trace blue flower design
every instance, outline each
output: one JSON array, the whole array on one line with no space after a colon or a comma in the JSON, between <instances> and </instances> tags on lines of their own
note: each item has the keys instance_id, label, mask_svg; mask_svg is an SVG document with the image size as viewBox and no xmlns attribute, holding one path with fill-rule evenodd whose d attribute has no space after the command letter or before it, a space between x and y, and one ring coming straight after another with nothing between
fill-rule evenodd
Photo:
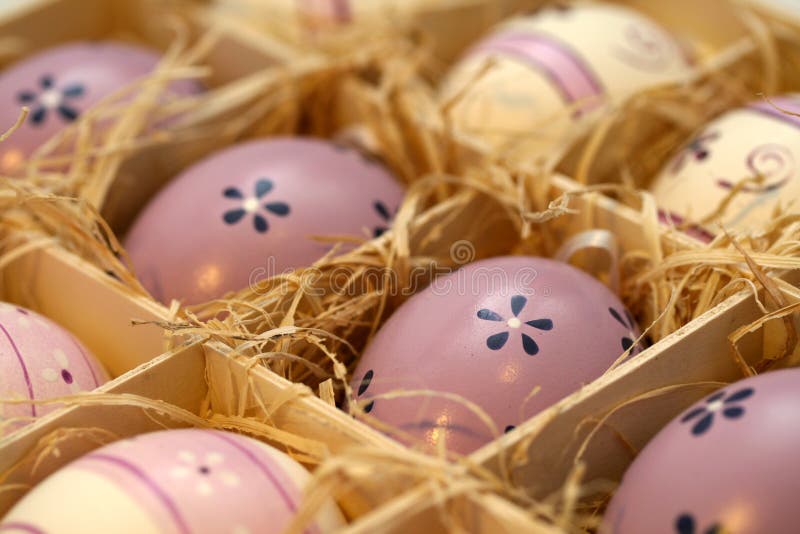
<instances>
[{"instance_id":1,"label":"blue flower design","mask_svg":"<svg viewBox=\"0 0 800 534\"><path fill-rule=\"evenodd\" d=\"M678 517L675 522L675 530L677 534L701 534L701 532L697 529L695 520L692 515L684 513L679 516ZM718 522L710 526L702 532L702 534L720 534L722 531L722 527Z\"/></svg>"},{"instance_id":2,"label":"blue flower design","mask_svg":"<svg viewBox=\"0 0 800 534\"><path fill-rule=\"evenodd\" d=\"M724 390L715 393L706 399L706 404L693 409L684 415L681 419L681 423L686 423L694 421L691 431L692 435L699 436L711 429L715 416L718 412L722 414L722 417L730 419L737 419L743 416L746 409L738 404L754 395L754 388L743 388L727 396Z\"/></svg>"},{"instance_id":3,"label":"blue flower design","mask_svg":"<svg viewBox=\"0 0 800 534\"><path fill-rule=\"evenodd\" d=\"M72 122L78 117L79 111L71 105L69 101L79 98L85 94L85 86L79 83L75 83L60 89L56 89L53 75L45 74L39 79L40 92L28 90L20 91L17 95L18 102L32 107L32 112L30 116L31 123L36 126L44 124L49 111L54 109L65 122Z\"/></svg>"},{"instance_id":4,"label":"blue flower design","mask_svg":"<svg viewBox=\"0 0 800 534\"><path fill-rule=\"evenodd\" d=\"M268 231L269 227L267 219L258 212L262 208L268 212L281 217L287 216L290 212L290 206L284 202L272 202L261 205L260 200L272 190L274 186L272 181L266 178L262 178L256 182L254 196L246 197L238 188L230 187L223 191L223 196L230 199L242 201L240 207L235 208L228 211L223 214L223 219L226 224L232 225L239 222L249 213L253 214L253 221L255 230L260 233L264 233Z\"/></svg>"},{"instance_id":5,"label":"blue flower design","mask_svg":"<svg viewBox=\"0 0 800 534\"><path fill-rule=\"evenodd\" d=\"M486 321L501 322L505 321L507 326L513 330L519 329L523 324L518 315L524 308L527 303L527 298L521 295L512 296L511 303L511 309L514 316L506 321L502 316L495 312L487 309L482 309L477 312L478 318ZM488 348L492 350L500 350L506 343L510 336L510 331L505 331L488 337L486 343ZM523 348L528 355L535 355L539 352L539 348L534 339L523 332L521 335ZM549 319L535 319L524 323L529 326L539 330L548 331L553 328L553 322Z\"/></svg>"},{"instance_id":6,"label":"blue flower design","mask_svg":"<svg viewBox=\"0 0 800 534\"><path fill-rule=\"evenodd\" d=\"M373 209L377 212L378 216L386 222L386 225L376 226L373 230L373 237L375 238L379 237L388 230L393 216L388 207L382 201L378 200L373 203Z\"/></svg>"},{"instance_id":7,"label":"blue flower design","mask_svg":"<svg viewBox=\"0 0 800 534\"><path fill-rule=\"evenodd\" d=\"M675 174L679 173L684 167L689 159L693 159L697 162L701 162L707 159L710 154L708 144L718 139L720 135L718 132L710 132L701 135L691 140L678 154L673 161L671 168L671 172Z\"/></svg>"},{"instance_id":8,"label":"blue flower design","mask_svg":"<svg viewBox=\"0 0 800 534\"><path fill-rule=\"evenodd\" d=\"M634 334L635 326L635 322L630 314L627 310L623 310L622 314L613 308L609 307L608 310L612 317L625 328L628 330L627 335L621 339L621 344L623 351L627 351L632 347L637 336Z\"/></svg>"},{"instance_id":9,"label":"blue flower design","mask_svg":"<svg viewBox=\"0 0 800 534\"><path fill-rule=\"evenodd\" d=\"M364 375L358 388L358 395L359 397L366 393L374 377L374 371L370 369ZM366 413L370 413L374 407L375 401L372 401L365 405L364 410Z\"/></svg>"}]
</instances>

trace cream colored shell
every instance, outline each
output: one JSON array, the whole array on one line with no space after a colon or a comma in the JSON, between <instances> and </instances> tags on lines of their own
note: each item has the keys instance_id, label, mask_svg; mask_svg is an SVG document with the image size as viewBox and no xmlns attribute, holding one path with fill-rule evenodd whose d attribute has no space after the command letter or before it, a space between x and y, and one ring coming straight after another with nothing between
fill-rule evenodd
<instances>
[{"instance_id":1,"label":"cream colored shell","mask_svg":"<svg viewBox=\"0 0 800 534\"><path fill-rule=\"evenodd\" d=\"M567 8L547 8L529 16L514 19L504 24L477 45L450 73L441 90L441 99L446 102L455 99L452 114L453 123L461 132L481 140L494 149L507 151L507 155L527 160L552 154L574 140L580 130L593 122L602 104L624 98L637 91L679 79L687 74L690 64L683 50L670 34L641 14L620 6L596 4L580 4Z\"/></svg>"},{"instance_id":2,"label":"cream colored shell","mask_svg":"<svg viewBox=\"0 0 800 534\"><path fill-rule=\"evenodd\" d=\"M729 229L747 231L763 228L770 220L776 208L797 207L796 199L800 196L800 123L788 116L781 116L780 112L764 113L769 105L761 104L728 112L709 124L684 147L661 172L652 185L651 190L660 209L671 214L675 220L700 221L713 214L737 183L759 176L763 176L763 183L747 183L728 206L719 221L711 221L704 226L712 234L718 233L719 228L715 223L720 222Z\"/></svg>"}]
</instances>

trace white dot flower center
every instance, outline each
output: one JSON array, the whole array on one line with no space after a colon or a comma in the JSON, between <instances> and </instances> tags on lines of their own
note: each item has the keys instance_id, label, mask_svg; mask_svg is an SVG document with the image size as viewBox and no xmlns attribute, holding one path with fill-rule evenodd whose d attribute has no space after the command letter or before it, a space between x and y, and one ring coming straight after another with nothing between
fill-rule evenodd
<instances>
[{"instance_id":1,"label":"white dot flower center","mask_svg":"<svg viewBox=\"0 0 800 534\"><path fill-rule=\"evenodd\" d=\"M520 319L516 317L511 317L507 322L508 327L516 329L521 327L521 323Z\"/></svg>"},{"instance_id":2,"label":"white dot flower center","mask_svg":"<svg viewBox=\"0 0 800 534\"><path fill-rule=\"evenodd\" d=\"M56 89L49 89L41 94L39 100L40 104L47 108L54 108L60 105L61 101L61 96L60 92Z\"/></svg>"},{"instance_id":3,"label":"white dot flower center","mask_svg":"<svg viewBox=\"0 0 800 534\"><path fill-rule=\"evenodd\" d=\"M723 402L721 400L717 400L707 405L707 409L711 412L715 412L720 410L723 406Z\"/></svg>"},{"instance_id":4,"label":"white dot flower center","mask_svg":"<svg viewBox=\"0 0 800 534\"><path fill-rule=\"evenodd\" d=\"M243 209L249 213L253 213L257 211L259 207L259 203L258 199L253 197L248 197L250 198L245 199L243 203Z\"/></svg>"}]
</instances>

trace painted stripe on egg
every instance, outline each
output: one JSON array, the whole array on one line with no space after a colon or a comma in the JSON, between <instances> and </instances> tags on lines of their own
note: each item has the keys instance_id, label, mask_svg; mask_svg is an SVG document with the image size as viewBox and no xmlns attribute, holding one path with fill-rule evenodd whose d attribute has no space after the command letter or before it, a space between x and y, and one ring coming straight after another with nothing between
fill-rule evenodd
<instances>
[{"instance_id":1,"label":"painted stripe on egg","mask_svg":"<svg viewBox=\"0 0 800 534\"><path fill-rule=\"evenodd\" d=\"M259 457L242 444L221 432L213 432L208 433L225 442L242 454L261 471L279 493L287 508L294 514L297 512L299 495L291 496L287 490L287 488L295 487L293 481L286 476L281 466L266 455ZM320 529L314 524L303 531L310 534L318 534ZM265 462L270 462L267 466ZM279 476L283 480L278 480Z\"/></svg>"},{"instance_id":2,"label":"painted stripe on egg","mask_svg":"<svg viewBox=\"0 0 800 534\"><path fill-rule=\"evenodd\" d=\"M599 107L599 97L603 96L605 91L599 79L581 57L561 42L544 35L521 33L505 33L489 39L472 50L472 54L496 53L517 59L541 72L548 77L568 104L580 103L576 116Z\"/></svg>"},{"instance_id":3,"label":"painted stripe on egg","mask_svg":"<svg viewBox=\"0 0 800 534\"><path fill-rule=\"evenodd\" d=\"M191 532L186 522L180 513L176 504L164 491L137 466L123 459L110 455L99 453L93 453L85 457L88 460L95 460L118 467L132 475L146 486L162 503L173 520L179 531L183 534L188 534Z\"/></svg>"},{"instance_id":4,"label":"painted stripe on egg","mask_svg":"<svg viewBox=\"0 0 800 534\"><path fill-rule=\"evenodd\" d=\"M78 340L71 336L70 337L72 342L81 354L82 358L89 370L93 380L95 387L99 387L100 383L98 379L94 368L89 358L85 352L82 345Z\"/></svg>"},{"instance_id":5,"label":"painted stripe on egg","mask_svg":"<svg viewBox=\"0 0 800 534\"><path fill-rule=\"evenodd\" d=\"M28 523L16 522L9 522L7 523L0 524L0 532L4 531L8 531L23 532L31 534L45 534L45 531Z\"/></svg>"},{"instance_id":6,"label":"painted stripe on egg","mask_svg":"<svg viewBox=\"0 0 800 534\"><path fill-rule=\"evenodd\" d=\"M0 322L0 329L4 333L17 357L19 363L22 370L27 387L30 400L34 400L34 395L32 382L31 382L28 370L23 358L10 334L3 324ZM31 404L31 413L34 418L37 414L35 404Z\"/></svg>"},{"instance_id":7,"label":"painted stripe on egg","mask_svg":"<svg viewBox=\"0 0 800 534\"><path fill-rule=\"evenodd\" d=\"M767 102L758 102L748 105L749 109L756 112L778 120L795 127L800 128L800 117L787 114L776 108L771 104ZM800 113L800 102L790 101L782 99L777 99L773 101L778 107L794 113Z\"/></svg>"}]
</instances>

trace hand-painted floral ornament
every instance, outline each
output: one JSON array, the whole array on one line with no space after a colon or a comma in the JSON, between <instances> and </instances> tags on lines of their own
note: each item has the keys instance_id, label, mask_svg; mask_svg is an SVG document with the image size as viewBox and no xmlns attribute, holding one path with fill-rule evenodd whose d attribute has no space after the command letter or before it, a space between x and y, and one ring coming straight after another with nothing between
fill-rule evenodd
<instances>
[{"instance_id":1,"label":"hand-painted floral ornament","mask_svg":"<svg viewBox=\"0 0 800 534\"><path fill-rule=\"evenodd\" d=\"M164 303L176 298L192 304L221 297L226 292L244 289L265 278L281 274L290 269L309 266L330 250L330 245L311 239L316 236L350 236L366 238L377 236L385 231L403 196L403 188L383 166L355 150L326 141L307 138L274 138L240 144L212 155L183 172L144 209L130 231L125 242L136 272L149 291Z\"/></svg>"},{"instance_id":2,"label":"hand-painted floral ornament","mask_svg":"<svg viewBox=\"0 0 800 534\"><path fill-rule=\"evenodd\" d=\"M517 425L602 374L626 351L637 352L638 328L618 298L607 287L589 275L565 263L534 257L503 257L476 262L443 277L401 306L381 329L367 349L354 372L352 386L365 411L433 447L444 440L448 448L465 454L492 440L493 434L479 418L456 400L437 397L373 398L395 390L430 390L459 395L483 409L501 431Z\"/></svg>"},{"instance_id":3,"label":"hand-painted floral ornament","mask_svg":"<svg viewBox=\"0 0 800 534\"><path fill-rule=\"evenodd\" d=\"M551 6L501 24L497 30L478 43L450 73L441 91L443 101L452 102L452 120L456 129L511 157L529 161L548 155L576 140L578 134L598 117L597 110L610 102L617 101L641 90L680 79L688 73L690 64L682 48L670 34L645 16L623 6L600 3L585 3L571 6Z\"/></svg>"},{"instance_id":4,"label":"hand-painted floral ornament","mask_svg":"<svg viewBox=\"0 0 800 534\"><path fill-rule=\"evenodd\" d=\"M719 231L715 219L702 224L707 218L716 214L719 207L733 192L737 192L717 219L726 227L737 230L763 229L771 220L776 207L798 209L796 200L800 194L800 109L800 95L790 95L756 103L728 112L711 122L680 150L653 183L651 190L665 218L678 225L685 223L698 223L696 233L702 231L706 240Z\"/></svg>"},{"instance_id":5,"label":"hand-painted floral ornament","mask_svg":"<svg viewBox=\"0 0 800 534\"><path fill-rule=\"evenodd\" d=\"M104 98L152 72L160 60L158 53L142 47L118 42L77 42L44 50L5 69L0 75L0 131L5 131L16 123L23 105L31 109L27 120L10 137L0 144L0 175L15 175L27 157L42 144L78 118L81 114ZM175 94L192 94L200 91L199 84L183 80L172 84L170 88Z\"/></svg>"},{"instance_id":6,"label":"hand-painted floral ornament","mask_svg":"<svg viewBox=\"0 0 800 534\"><path fill-rule=\"evenodd\" d=\"M280 533L286 529L301 505L303 488L311 477L301 465L285 454L256 440L235 434L213 430L183 429L155 432L116 442L94 451L69 464L40 483L7 514L0 525L1 532L29 532L103 534L120 531L143 534L233 533ZM325 504L305 533L326 532L344 525L342 515L333 503Z\"/></svg>"},{"instance_id":7,"label":"hand-painted floral ornament","mask_svg":"<svg viewBox=\"0 0 800 534\"><path fill-rule=\"evenodd\" d=\"M651 533L656 534L734 534L755 533L788 534L796 532L800 516L795 503L800 471L795 458L800 439L800 370L790 369L771 372L732 384L706 397L669 423L642 451L628 470L607 511L601 532L605 534Z\"/></svg>"},{"instance_id":8,"label":"hand-painted floral ornament","mask_svg":"<svg viewBox=\"0 0 800 534\"><path fill-rule=\"evenodd\" d=\"M73 335L45 317L24 308L0 302L0 420L20 418L20 422L46 414L56 409L58 404L29 404L23 403L3 404L1 400L40 400L68 396L84 391L92 390L108 380L108 375L96 359ZM11 428L22 426L12 423Z\"/></svg>"}]
</instances>

